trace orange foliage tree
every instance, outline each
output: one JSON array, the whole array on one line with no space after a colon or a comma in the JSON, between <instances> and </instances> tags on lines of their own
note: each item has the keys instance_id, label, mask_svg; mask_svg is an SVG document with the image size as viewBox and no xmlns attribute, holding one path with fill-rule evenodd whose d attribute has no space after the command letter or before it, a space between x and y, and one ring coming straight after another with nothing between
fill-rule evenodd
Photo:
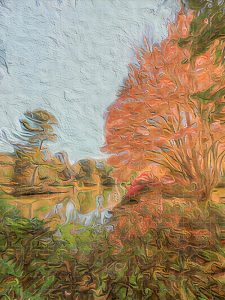
<instances>
[{"instance_id":1,"label":"orange foliage tree","mask_svg":"<svg viewBox=\"0 0 225 300\"><path fill-rule=\"evenodd\" d=\"M117 100L109 108L106 123L106 143L102 150L110 154L109 162L116 168L117 176L124 180L131 176L132 170L139 171L144 170L154 163L165 168L183 184L191 185L198 192L199 200L208 199L213 188L218 181L222 161L225 154L225 113L225 104L224 97L225 91L224 68L217 56L222 48L222 42L216 40L205 53L200 55L193 61L189 50L179 47L178 43L180 39L188 36L191 22L193 18L192 14L186 15L180 12L175 23L169 25L168 36L159 46L154 46L151 50L145 38L145 49L137 49L137 63L129 65L129 74L120 92Z\"/></svg>"}]
</instances>

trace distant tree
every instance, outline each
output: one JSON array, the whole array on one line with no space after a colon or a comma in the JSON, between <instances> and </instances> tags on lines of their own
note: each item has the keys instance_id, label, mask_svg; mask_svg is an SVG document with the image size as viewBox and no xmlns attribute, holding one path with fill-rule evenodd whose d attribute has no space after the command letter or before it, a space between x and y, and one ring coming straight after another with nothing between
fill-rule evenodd
<instances>
[{"instance_id":1,"label":"distant tree","mask_svg":"<svg viewBox=\"0 0 225 300\"><path fill-rule=\"evenodd\" d=\"M76 174L75 178L81 183L88 186L99 184L107 186L113 185L115 183L113 179L110 175L112 171L112 167L106 164L106 162L92 159L82 159L77 162L74 167Z\"/></svg>"},{"instance_id":2,"label":"distant tree","mask_svg":"<svg viewBox=\"0 0 225 300\"><path fill-rule=\"evenodd\" d=\"M38 169L39 165L43 163L44 158L45 154L42 151L44 142L49 141L56 141L57 136L54 132L54 128L58 123L57 119L50 113L45 110L37 109L32 111L28 111L24 113L24 117L19 120L21 128L21 130L16 132L12 132L11 137L7 132L2 130L1 135L1 139L4 140L13 146L17 158L15 170L15 180L22 184L23 180L23 177L29 177L30 173L32 173L30 181L31 186L35 184L36 177L38 173Z\"/></svg>"},{"instance_id":3,"label":"distant tree","mask_svg":"<svg viewBox=\"0 0 225 300\"><path fill-rule=\"evenodd\" d=\"M95 163L95 167L98 175L100 179L101 184L107 186L114 185L115 183L114 179L110 176L113 170L114 169L110 166L104 161L96 161Z\"/></svg>"},{"instance_id":4,"label":"distant tree","mask_svg":"<svg viewBox=\"0 0 225 300\"><path fill-rule=\"evenodd\" d=\"M68 155L65 151L61 151L63 152L59 152L54 155L56 159L60 162L63 167L63 170L60 171L59 174L60 179L65 180L63 181L74 180L75 176L75 173L70 162Z\"/></svg>"},{"instance_id":5,"label":"distant tree","mask_svg":"<svg viewBox=\"0 0 225 300\"><path fill-rule=\"evenodd\" d=\"M220 61L216 59L217 50L221 48L220 41L215 40L204 54L198 55L194 61L191 60L191 49L180 48L178 44L179 40L188 37L193 15L185 16L181 11L175 24L169 25L169 35L158 47L154 46L151 51L147 41L145 39L146 48L137 50L137 58L138 64L131 64L128 78L127 78L116 102L110 106L106 122L106 144L103 150L111 154L109 161L117 170L117 176L124 179L132 174L132 170L139 171L144 170L154 163L160 165L168 170L183 184L190 184L199 191L199 199L207 199L218 180L222 161L225 154L225 102L224 98L225 90L224 69Z\"/></svg>"},{"instance_id":6,"label":"distant tree","mask_svg":"<svg viewBox=\"0 0 225 300\"><path fill-rule=\"evenodd\" d=\"M57 139L57 135L54 132L54 126L59 124L58 123L57 119L50 113L44 110L37 110L32 111L28 111L24 114L24 118L20 119L21 128L21 132L18 134L13 134L17 137L22 141L22 144L15 145L17 146L16 152L27 152L36 150L36 147L40 151L44 142L47 141L54 141Z\"/></svg>"},{"instance_id":7,"label":"distant tree","mask_svg":"<svg viewBox=\"0 0 225 300\"><path fill-rule=\"evenodd\" d=\"M92 178L92 174L93 164L91 160L87 159L83 159L78 162L79 167L79 171L76 177L79 180L83 179L86 180L91 180Z\"/></svg>"}]
</instances>

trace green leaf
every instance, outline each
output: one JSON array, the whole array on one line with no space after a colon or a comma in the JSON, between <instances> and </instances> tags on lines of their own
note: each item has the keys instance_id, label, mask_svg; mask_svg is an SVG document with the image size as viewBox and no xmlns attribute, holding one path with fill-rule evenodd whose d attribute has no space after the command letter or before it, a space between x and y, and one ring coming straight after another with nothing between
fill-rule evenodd
<instances>
[{"instance_id":1,"label":"green leaf","mask_svg":"<svg viewBox=\"0 0 225 300\"><path fill-rule=\"evenodd\" d=\"M213 94L210 94L214 87L215 86L211 86L211 87L204 91L196 93L191 95L191 97L200 101L205 104L212 102L216 102L217 101L225 95L225 88L223 88L219 90ZM221 103L220 104L221 106Z\"/></svg>"},{"instance_id":2,"label":"green leaf","mask_svg":"<svg viewBox=\"0 0 225 300\"><path fill-rule=\"evenodd\" d=\"M186 64L190 61L187 59L183 59L181 62L181 64Z\"/></svg>"},{"instance_id":3,"label":"green leaf","mask_svg":"<svg viewBox=\"0 0 225 300\"><path fill-rule=\"evenodd\" d=\"M55 276L52 276L48 277L43 285L41 286L39 294L41 294L46 290L53 284L55 280Z\"/></svg>"}]
</instances>

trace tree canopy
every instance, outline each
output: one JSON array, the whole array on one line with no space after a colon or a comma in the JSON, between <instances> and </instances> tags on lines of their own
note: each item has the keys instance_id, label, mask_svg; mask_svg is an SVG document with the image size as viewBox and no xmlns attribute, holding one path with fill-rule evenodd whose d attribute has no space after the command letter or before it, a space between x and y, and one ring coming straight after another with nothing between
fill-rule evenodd
<instances>
[{"instance_id":1,"label":"tree canopy","mask_svg":"<svg viewBox=\"0 0 225 300\"><path fill-rule=\"evenodd\" d=\"M219 40L222 44L224 42L225 34L225 24L224 20L225 8L225 0L213 0L215 1L207 0L198 0L200 1L192 0L187 1L183 0L183 3L188 5L188 8L192 10L195 16L191 22L188 36L180 39L179 44L180 46L189 48L191 52L191 58L193 59L202 54L209 49L209 47L213 44L215 40ZM224 46L222 49L218 49L217 56L221 58L224 62Z\"/></svg>"},{"instance_id":2,"label":"tree canopy","mask_svg":"<svg viewBox=\"0 0 225 300\"><path fill-rule=\"evenodd\" d=\"M202 191L202 197L207 194L218 178L222 159L224 155L224 120L225 104L224 97L225 91L224 68L221 62L217 60L217 51L222 50L220 40L215 40L204 54L199 54L193 62L191 59L192 53L189 48L183 48L179 46L179 41L188 37L193 18L193 14L186 15L181 11L176 22L169 26L168 37L158 46L153 46L152 51L145 38L145 49L137 49L137 63L129 65L129 74L123 86L115 103L110 106L106 122L106 146L102 149L112 155L109 160L117 169L117 176L124 179L131 174L133 170L143 171L153 163L160 165L168 170L182 182L191 182Z\"/></svg>"},{"instance_id":3,"label":"tree canopy","mask_svg":"<svg viewBox=\"0 0 225 300\"><path fill-rule=\"evenodd\" d=\"M57 119L50 113L41 109L37 109L32 111L28 111L24 113L24 117L19 120L21 128L21 131L13 132L13 136L17 139L11 142L17 154L31 154L40 151L44 141L56 141L57 136L54 132L54 128L58 123Z\"/></svg>"}]
</instances>

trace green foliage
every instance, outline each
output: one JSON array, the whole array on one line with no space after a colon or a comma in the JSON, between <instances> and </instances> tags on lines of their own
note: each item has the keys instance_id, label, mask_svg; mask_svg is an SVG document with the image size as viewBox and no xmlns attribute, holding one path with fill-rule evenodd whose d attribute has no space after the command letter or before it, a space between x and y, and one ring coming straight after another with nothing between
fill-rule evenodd
<instances>
[{"instance_id":1,"label":"green foliage","mask_svg":"<svg viewBox=\"0 0 225 300\"><path fill-rule=\"evenodd\" d=\"M125 238L121 232L120 247L110 233L101 228L77 228L76 233L70 233L74 225L63 225L56 228L61 231L61 236L56 236L54 232L49 230L44 222L34 219L28 220L19 216L17 211L2 201L1 205L2 217L0 225L0 297L4 299L65 299L65 293L70 293L72 298L85 299L104 297L108 295L113 299L198 299L215 300L224 299L225 295L223 270L225 266L225 252L224 241L225 223L224 219L225 205L210 203L205 209L194 206L192 202L179 203L173 204L170 200L165 200L164 207L164 215L172 214L181 216L178 227L167 226L158 219L157 227L148 230L145 234L134 236L130 239ZM113 221L124 216L124 210L118 210ZM133 217L127 211L125 227L129 225L129 219Z\"/></svg>"},{"instance_id":2,"label":"green foliage","mask_svg":"<svg viewBox=\"0 0 225 300\"><path fill-rule=\"evenodd\" d=\"M211 93L213 89L213 86L206 90L192 95L192 97L197 99L205 104L219 100L219 99L225 95L225 88L223 88L217 91L213 94Z\"/></svg>"},{"instance_id":3,"label":"green foliage","mask_svg":"<svg viewBox=\"0 0 225 300\"><path fill-rule=\"evenodd\" d=\"M47 295L50 287L55 283L55 276L51 266L54 261L58 261L58 264L62 264L60 258L62 249L60 243L57 244L53 242L52 233L45 227L43 222L36 219L29 220L18 216L18 211L17 211L8 205L3 203L1 206L2 218L0 225L0 249L1 253L0 266L0 297L4 297L7 299L14 299L18 298L23 299L47 299Z\"/></svg>"},{"instance_id":4,"label":"green foliage","mask_svg":"<svg viewBox=\"0 0 225 300\"><path fill-rule=\"evenodd\" d=\"M179 44L182 47L186 47L190 45L190 47L192 54L192 59L208 50L211 44L216 40L224 41L225 33L224 11L225 11L225 0L217 0L213 1L207 0L198 0L200 1L192 0L188 0L187 2L190 9L194 10L195 16L193 20L191 25L189 37L180 39ZM219 54L221 59L223 59L222 55ZM183 1L184 3L187 1Z\"/></svg>"}]
</instances>

